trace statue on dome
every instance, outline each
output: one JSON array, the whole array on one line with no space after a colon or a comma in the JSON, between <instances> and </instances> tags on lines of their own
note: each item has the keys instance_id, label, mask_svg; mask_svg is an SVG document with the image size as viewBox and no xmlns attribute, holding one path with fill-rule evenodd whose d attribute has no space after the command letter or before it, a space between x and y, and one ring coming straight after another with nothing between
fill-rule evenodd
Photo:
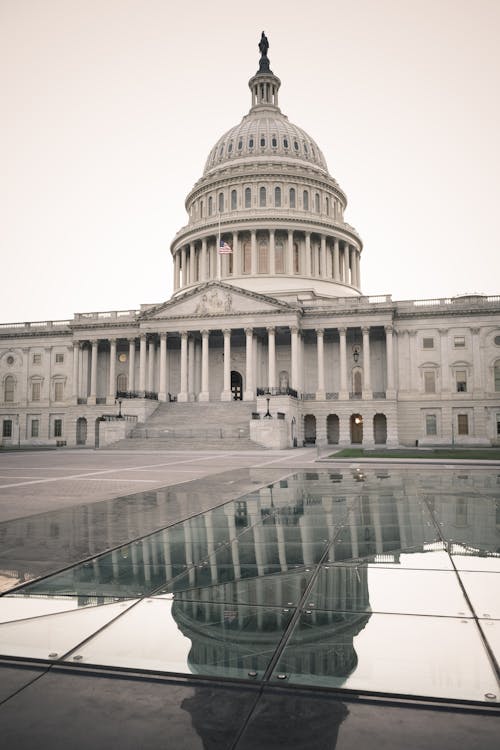
<instances>
[{"instance_id":1,"label":"statue on dome","mask_svg":"<svg viewBox=\"0 0 500 750\"><path fill-rule=\"evenodd\" d=\"M261 38L258 46L261 54L261 57L259 63L259 72L264 73L271 72L269 67L270 63L267 54L269 48L269 44L268 39L263 30L262 32Z\"/></svg>"}]
</instances>

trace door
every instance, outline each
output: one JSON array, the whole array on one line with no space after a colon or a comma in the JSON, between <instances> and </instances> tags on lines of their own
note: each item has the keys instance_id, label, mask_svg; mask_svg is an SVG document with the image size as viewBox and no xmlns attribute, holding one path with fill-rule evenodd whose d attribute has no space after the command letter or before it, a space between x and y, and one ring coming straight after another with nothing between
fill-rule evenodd
<instances>
[{"instance_id":1,"label":"door","mask_svg":"<svg viewBox=\"0 0 500 750\"><path fill-rule=\"evenodd\" d=\"M243 395L243 391L242 382L243 381L242 376L239 372L235 371L231 371L231 384L232 400L239 401L237 400L242 400Z\"/></svg>"}]
</instances>

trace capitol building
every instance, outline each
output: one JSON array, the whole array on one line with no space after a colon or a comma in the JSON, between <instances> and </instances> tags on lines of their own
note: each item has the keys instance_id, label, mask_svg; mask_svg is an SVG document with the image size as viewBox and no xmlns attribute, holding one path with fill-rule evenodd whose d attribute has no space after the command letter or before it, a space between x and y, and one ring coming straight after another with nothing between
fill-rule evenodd
<instances>
[{"instance_id":1,"label":"capitol building","mask_svg":"<svg viewBox=\"0 0 500 750\"><path fill-rule=\"evenodd\" d=\"M363 295L362 261L365 250L358 232L345 219L347 196L330 173L321 149L306 132L290 121L280 108L280 79L271 71L266 35L261 36L259 69L249 82L251 108L239 123L225 132L209 152L203 173L186 198L187 222L170 242L174 291L169 301L132 310L77 313L71 320L0 323L0 445L69 445L103 446L135 438L160 440L176 433L220 434L221 440L238 438L259 446L282 449L307 444L339 446L500 445L500 296L468 295L428 300L393 301L390 295Z\"/></svg>"}]
</instances>

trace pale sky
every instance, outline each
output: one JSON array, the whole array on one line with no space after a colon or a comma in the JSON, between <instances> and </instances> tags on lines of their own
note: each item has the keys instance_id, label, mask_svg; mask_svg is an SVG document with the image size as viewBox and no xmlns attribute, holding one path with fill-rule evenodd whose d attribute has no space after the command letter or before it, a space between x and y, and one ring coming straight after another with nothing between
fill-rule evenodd
<instances>
[{"instance_id":1,"label":"pale sky","mask_svg":"<svg viewBox=\"0 0 500 750\"><path fill-rule=\"evenodd\" d=\"M360 269L364 294L392 293L394 299L445 297L469 291L500 295L499 227L500 179L500 0L427 0L323 0L238 3L221 0L181 2L166 0L0 0L0 249L2 260L0 322L69 318L76 312L131 309L169 299L172 289L171 239L187 221L183 199L202 173L206 157L220 135L241 120L251 106L247 80L258 70L258 42L263 28L269 38L271 67L281 80L280 105L283 112L316 140L349 201L345 219L359 231L365 245Z\"/></svg>"}]
</instances>

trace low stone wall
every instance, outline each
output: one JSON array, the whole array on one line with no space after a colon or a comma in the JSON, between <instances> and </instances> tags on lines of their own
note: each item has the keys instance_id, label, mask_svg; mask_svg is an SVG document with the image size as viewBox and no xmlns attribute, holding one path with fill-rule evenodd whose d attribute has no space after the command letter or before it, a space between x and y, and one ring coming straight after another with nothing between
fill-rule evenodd
<instances>
[{"instance_id":1,"label":"low stone wall","mask_svg":"<svg viewBox=\"0 0 500 750\"><path fill-rule=\"evenodd\" d=\"M99 447L101 448L112 444L127 437L135 426L136 422L134 421L116 419L112 421L102 421L99 426Z\"/></svg>"},{"instance_id":2,"label":"low stone wall","mask_svg":"<svg viewBox=\"0 0 500 750\"><path fill-rule=\"evenodd\" d=\"M290 447L289 432L289 426L286 420L274 418L252 419L250 425L250 439L266 448L280 450Z\"/></svg>"}]
</instances>

